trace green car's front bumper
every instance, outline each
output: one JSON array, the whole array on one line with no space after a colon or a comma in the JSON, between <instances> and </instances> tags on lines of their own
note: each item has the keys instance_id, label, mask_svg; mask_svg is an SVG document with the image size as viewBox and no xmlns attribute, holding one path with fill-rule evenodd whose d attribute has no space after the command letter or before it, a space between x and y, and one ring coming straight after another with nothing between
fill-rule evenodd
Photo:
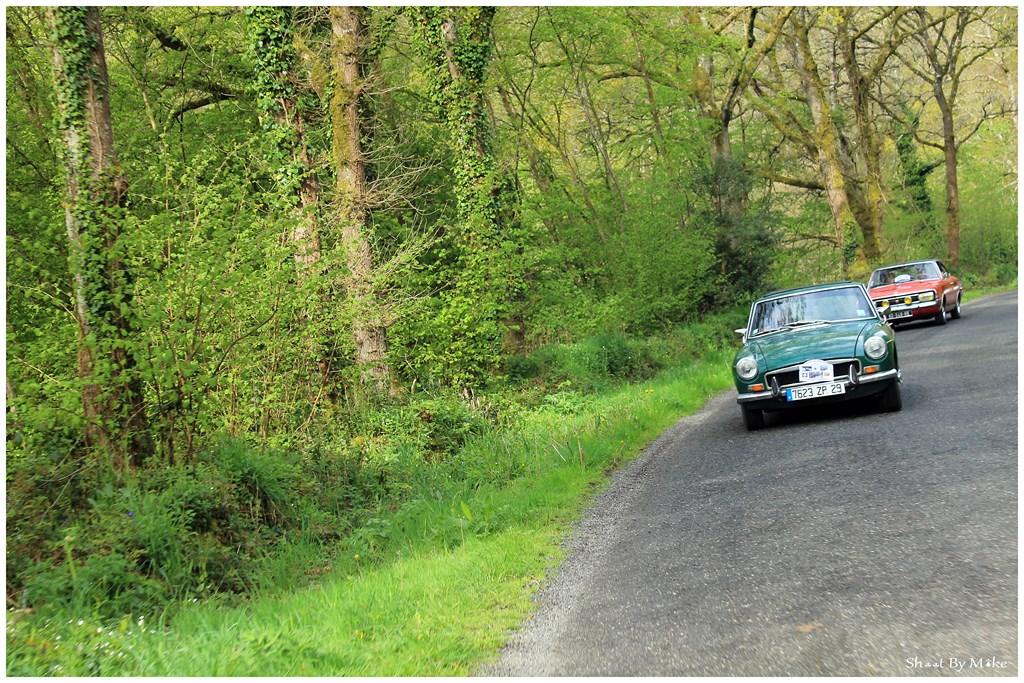
<instances>
[{"instance_id":1,"label":"green car's front bumper","mask_svg":"<svg viewBox=\"0 0 1024 683\"><path fill-rule=\"evenodd\" d=\"M738 393L737 402L751 409L766 410L783 410L793 407L850 400L879 393L887 388L893 382L901 382L902 374L898 367L871 374L864 374L852 372L834 380L844 384L844 394L794 401L787 401L786 388L815 386L811 383L782 387L774 386L771 390L749 393Z\"/></svg>"}]
</instances>

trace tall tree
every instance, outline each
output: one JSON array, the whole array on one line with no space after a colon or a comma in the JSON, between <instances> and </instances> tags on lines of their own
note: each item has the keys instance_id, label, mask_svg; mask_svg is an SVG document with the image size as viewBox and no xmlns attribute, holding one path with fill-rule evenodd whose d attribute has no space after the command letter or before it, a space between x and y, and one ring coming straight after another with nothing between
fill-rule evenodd
<instances>
[{"instance_id":1,"label":"tall tree","mask_svg":"<svg viewBox=\"0 0 1024 683\"><path fill-rule=\"evenodd\" d=\"M878 90L897 50L905 43L912 29L906 19L909 10L902 8L841 8L828 10L801 8L790 16L791 33L787 40L797 81L794 87L785 55L769 54L754 90L758 96L753 103L789 142L796 144L799 155L816 159L817 177L813 179L790 178L768 170L761 173L770 180L825 192L835 222L842 213L842 223L835 223L835 240L843 256L844 269L850 274L867 269L868 263L881 257L885 194L883 175L884 151L878 108L872 95ZM793 88L803 93L801 99L791 97ZM804 125L808 112L812 126Z\"/></svg>"},{"instance_id":2,"label":"tall tree","mask_svg":"<svg viewBox=\"0 0 1024 683\"><path fill-rule=\"evenodd\" d=\"M845 166L851 208L861 229L864 255L871 262L881 257L884 210L884 183L882 175L882 141L878 123L880 116L871 93L892 57L913 30L903 19L911 10L904 8L840 8L837 12L835 41L841 56L842 70L849 90L854 123L850 133L838 130L843 142L840 148L848 158Z\"/></svg>"},{"instance_id":3,"label":"tall tree","mask_svg":"<svg viewBox=\"0 0 1024 683\"><path fill-rule=\"evenodd\" d=\"M710 150L721 213L726 217L735 219L742 214L744 201L743 193L731 192L723 186L728 182L722 177L728 175L734 162L730 127L743 96L758 67L767 54L774 49L792 9L783 7L771 18L759 41L755 28L760 9L752 6L746 13L742 46L725 66L725 77L716 84L716 58L725 54L723 49L709 49L697 59L693 73L693 90L702 114L712 125L713 138ZM719 23L708 29L713 35L720 35L741 16L734 10ZM701 27L706 19L696 7L688 10L688 22Z\"/></svg>"},{"instance_id":4,"label":"tall tree","mask_svg":"<svg viewBox=\"0 0 1024 683\"><path fill-rule=\"evenodd\" d=\"M308 278L321 258L321 242L319 220L320 188L317 176L313 169L294 71L298 57L294 46L295 32L291 8L283 6L247 8L251 55L255 63L255 86L257 90L257 103L263 116L265 126L277 152L276 168L279 184L283 186L286 202L296 207L293 229L290 236L300 278Z\"/></svg>"},{"instance_id":5,"label":"tall tree","mask_svg":"<svg viewBox=\"0 0 1024 683\"><path fill-rule=\"evenodd\" d=\"M494 368L500 356L505 314L519 278L512 268L516 248L507 223L509 212L504 205L506 188L492 152L491 131L484 94L484 85L492 53L491 27L495 13L494 7L419 7L413 18L419 52L425 62L428 87L434 110L447 130L454 160L454 189L457 200L458 224L451 234L459 252L449 272L452 280L441 322L448 329L448 379L469 388L480 382L483 374Z\"/></svg>"},{"instance_id":6,"label":"tall tree","mask_svg":"<svg viewBox=\"0 0 1024 683\"><path fill-rule=\"evenodd\" d=\"M840 142L824 83L812 50L809 33L810 13L806 8L800 8L792 15L795 68L798 72L814 126L814 138L820 175L825 190L835 229L837 242L844 254L844 267L849 267L851 262L860 261L859 270L868 270L863 255L845 248L849 240L849 234L857 224L850 206L846 180L842 172Z\"/></svg>"},{"instance_id":7,"label":"tall tree","mask_svg":"<svg viewBox=\"0 0 1024 683\"><path fill-rule=\"evenodd\" d=\"M298 315L310 361L310 374L319 374L320 382L312 390L319 392L331 376L334 367L332 343L318 329L330 301L330 289L322 279L321 187L311 153L306 127L304 100L297 73L300 59L295 46L296 32L292 7L267 6L246 8L249 50L254 66L253 86L256 92L256 101L278 187L275 198L291 226L288 237L293 254L299 288L306 297Z\"/></svg>"},{"instance_id":8,"label":"tall tree","mask_svg":"<svg viewBox=\"0 0 1024 683\"><path fill-rule=\"evenodd\" d=\"M367 160L363 145L368 132L365 117L369 109L370 85L368 78L370 45L364 9L360 7L332 7L329 12L332 29L331 60L333 94L330 104L330 116L332 128L332 154L336 176L335 197L335 215L345 253L347 272L345 278L346 292L352 307L356 365L360 368L361 382L378 391L388 391L392 386L392 372L387 360L387 332L374 288L374 254L369 238L369 200L367 184Z\"/></svg>"},{"instance_id":9,"label":"tall tree","mask_svg":"<svg viewBox=\"0 0 1024 683\"><path fill-rule=\"evenodd\" d=\"M904 103L901 109L905 119L893 120L894 137L900 171L899 176L900 182L908 194L909 206L912 212L920 216L915 234L938 229L932 212L933 205L927 182L928 175L943 163L941 159L936 161L924 161L919 158L915 138L920 126L920 114Z\"/></svg>"},{"instance_id":10,"label":"tall tree","mask_svg":"<svg viewBox=\"0 0 1024 683\"><path fill-rule=\"evenodd\" d=\"M108 92L108 79L98 7L54 7L48 13L52 36L58 124L62 137L60 153L65 173L65 214L74 297L74 310L79 332L78 371L83 384L82 393L86 443L110 452L116 470L140 465L151 448L140 379L134 374L136 333L133 318L131 276L118 244L124 223L123 209L127 196L127 180L120 169L114 147Z\"/></svg>"},{"instance_id":11,"label":"tall tree","mask_svg":"<svg viewBox=\"0 0 1024 683\"><path fill-rule=\"evenodd\" d=\"M505 112L516 135L516 155L525 151L531 175L538 189L546 195L552 193L563 198L570 209L555 219L545 220L555 241L559 240L559 230L565 230L568 224L574 230L583 229L594 232L601 243L606 244L608 239L589 189L584 179L580 161L574 158L570 150L576 143L568 141L559 124L561 119L560 106L553 96L537 98L555 110L556 124L551 123L534 98L534 92L543 78L552 70L541 61L545 46L539 45L535 33L543 17L550 20L550 13L537 7L519 11L509 10L504 16L521 14L526 25L518 34L525 34L525 46L495 44L496 64L496 89ZM569 177L569 185L558 181L554 159L549 159L548 150L555 155ZM573 190L579 193L579 200L573 194Z\"/></svg>"},{"instance_id":12,"label":"tall tree","mask_svg":"<svg viewBox=\"0 0 1024 683\"><path fill-rule=\"evenodd\" d=\"M940 113L941 133L928 135L921 126L906 126L916 130L916 137L923 144L942 151L945 165L946 215L946 234L950 267L958 267L960 258L960 200L958 170L958 153L962 145L976 133L987 118L1004 113L990 111L988 103L982 106L981 115L966 123L959 115L962 85L982 59L1012 42L1014 38L1006 33L980 31L1000 8L982 7L916 9L916 30L912 36L918 51L903 55L902 60L905 66L929 86L932 100Z\"/></svg>"}]
</instances>

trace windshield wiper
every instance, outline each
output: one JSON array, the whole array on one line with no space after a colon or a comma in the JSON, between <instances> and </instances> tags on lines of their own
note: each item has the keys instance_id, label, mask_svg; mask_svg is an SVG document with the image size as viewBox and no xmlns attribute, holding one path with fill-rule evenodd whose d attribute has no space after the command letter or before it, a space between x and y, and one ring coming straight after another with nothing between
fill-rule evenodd
<instances>
[{"instance_id":1,"label":"windshield wiper","mask_svg":"<svg viewBox=\"0 0 1024 683\"><path fill-rule=\"evenodd\" d=\"M784 324L778 327L768 328L759 330L750 335L750 337L756 337L786 329L790 329L804 326L817 325L830 325L832 321L822 320L801 320Z\"/></svg>"}]
</instances>

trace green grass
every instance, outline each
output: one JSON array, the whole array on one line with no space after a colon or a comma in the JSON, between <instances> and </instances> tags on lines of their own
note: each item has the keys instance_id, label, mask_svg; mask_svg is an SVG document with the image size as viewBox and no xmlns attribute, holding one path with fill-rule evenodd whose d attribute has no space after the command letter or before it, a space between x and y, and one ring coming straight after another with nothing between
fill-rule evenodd
<instances>
[{"instance_id":1,"label":"green grass","mask_svg":"<svg viewBox=\"0 0 1024 683\"><path fill-rule=\"evenodd\" d=\"M482 654L500 647L502 634L519 623L529 610L529 586L535 585L553 559L560 529L559 525L542 525L532 528L513 528L482 539L470 538L456 550L425 552L350 576L331 576L320 586L276 599L257 601L246 607L226 610L204 607L182 613L156 647L142 652L127 671L150 676L227 676L231 675L318 676L351 675L367 676L466 675Z\"/></svg>"},{"instance_id":2,"label":"green grass","mask_svg":"<svg viewBox=\"0 0 1024 683\"><path fill-rule=\"evenodd\" d=\"M256 675L320 675L405 676L466 675L496 655L511 631L532 611L531 597L564 555L561 545L571 523L608 480L608 473L635 457L650 440L731 383L728 350L665 371L650 381L594 396L571 394L570 409L556 401L524 416L516 430L486 432L468 441L451 466L479 468L480 476L449 486L428 483L389 517L375 521L375 527L341 543L331 568L324 568L315 586L291 591L276 589L237 607L212 602L183 606L158 627L129 618L115 625L64 617L54 621L8 619L8 674L185 676ZM444 466L432 468L443 478Z\"/></svg>"},{"instance_id":3,"label":"green grass","mask_svg":"<svg viewBox=\"0 0 1024 683\"><path fill-rule=\"evenodd\" d=\"M1018 286L1016 279L1011 283L1000 286L994 286L975 288L965 288L961 302L967 302L985 296L993 294L1016 290Z\"/></svg>"}]
</instances>

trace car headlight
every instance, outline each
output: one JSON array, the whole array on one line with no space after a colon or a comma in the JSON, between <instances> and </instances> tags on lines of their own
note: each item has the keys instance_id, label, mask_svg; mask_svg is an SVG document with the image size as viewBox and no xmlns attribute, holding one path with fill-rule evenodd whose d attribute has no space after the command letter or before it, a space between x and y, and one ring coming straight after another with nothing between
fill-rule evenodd
<instances>
[{"instance_id":1,"label":"car headlight","mask_svg":"<svg viewBox=\"0 0 1024 683\"><path fill-rule=\"evenodd\" d=\"M931 291L921 293L918 299L923 302L935 300L936 296L935 292Z\"/></svg>"},{"instance_id":2,"label":"car headlight","mask_svg":"<svg viewBox=\"0 0 1024 683\"><path fill-rule=\"evenodd\" d=\"M870 358L874 360L882 358L885 354L887 349L887 345L884 338L879 336L872 336L865 341L865 354Z\"/></svg>"},{"instance_id":3,"label":"car headlight","mask_svg":"<svg viewBox=\"0 0 1024 683\"><path fill-rule=\"evenodd\" d=\"M757 375L758 369L756 360L749 355L738 360L735 367L738 376L744 380L751 380Z\"/></svg>"}]
</instances>

